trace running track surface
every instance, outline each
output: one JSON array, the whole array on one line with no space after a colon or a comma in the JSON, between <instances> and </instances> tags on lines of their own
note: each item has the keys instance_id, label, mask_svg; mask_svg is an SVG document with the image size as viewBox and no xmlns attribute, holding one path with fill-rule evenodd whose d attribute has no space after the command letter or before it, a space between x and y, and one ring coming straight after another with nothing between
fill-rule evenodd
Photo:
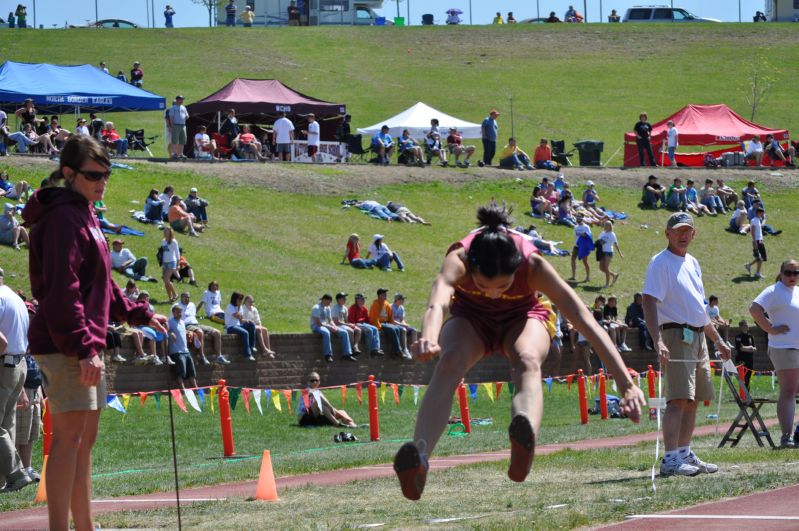
<instances>
[{"instance_id":1,"label":"running track surface","mask_svg":"<svg viewBox=\"0 0 799 531\"><path fill-rule=\"evenodd\" d=\"M735 499L706 504L669 513L671 519L658 519L664 515L652 515L648 518L634 519L612 526L627 529L641 528L662 529L723 529L760 526L769 529L799 529L799 505L795 500L799 498L799 485ZM308 485L336 485L354 481L390 477L394 475L391 463L364 467L275 478L278 492L287 488ZM94 514L175 506L174 493L166 492L95 500L91 502ZM536 455L545 455L566 449L585 450L622 447L656 440L658 432L650 432L619 437L603 438L540 446L536 448ZM235 484L225 484L181 490L181 504L220 500L230 497L246 498L254 496L257 481L249 481ZM48 523L46 506L2 513L0 529L45 529ZM434 470L481 462L501 461L509 459L509 451L492 452L435 458L430 461L430 468ZM794 517L788 520L770 519L726 520L701 518L685 519L683 515L733 515L752 512L766 516ZM695 428L695 436L713 435L716 426L709 425ZM35 492L33 486L28 488L32 497ZM776 420L769 420L766 425L775 424Z\"/></svg>"}]
</instances>

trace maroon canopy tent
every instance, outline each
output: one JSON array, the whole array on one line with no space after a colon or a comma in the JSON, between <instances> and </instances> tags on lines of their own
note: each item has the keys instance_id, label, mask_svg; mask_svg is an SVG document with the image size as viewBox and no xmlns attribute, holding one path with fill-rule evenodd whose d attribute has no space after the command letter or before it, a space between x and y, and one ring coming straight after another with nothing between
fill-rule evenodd
<instances>
[{"instance_id":1,"label":"maroon canopy tent","mask_svg":"<svg viewBox=\"0 0 799 531\"><path fill-rule=\"evenodd\" d=\"M226 116L229 109L235 109L239 124L249 124L261 129L270 128L281 112L285 112L296 128L297 138L300 138L299 132L307 126L307 114L313 113L320 124L321 141L335 141L335 131L346 113L346 104L334 103L310 97L294 90L277 80L271 79L250 79L236 78L218 91L201 100L186 106L190 116L187 125L188 139L192 139L199 125L206 125L209 133L217 131ZM192 145L190 141L185 152L190 155Z\"/></svg>"},{"instance_id":2,"label":"maroon canopy tent","mask_svg":"<svg viewBox=\"0 0 799 531\"><path fill-rule=\"evenodd\" d=\"M750 140L753 135L760 135L761 141L765 140L766 135L771 134L781 143L785 144L790 139L787 129L771 129L746 120L724 104L709 105L695 105L691 104L653 125L650 141L656 156L656 163L668 165L669 161L663 145L668 129L667 122L673 120L678 131L678 142L680 146L697 146L701 148L712 146L712 149L701 149L697 152L675 154L678 164L684 166L703 166L705 154L713 154L716 158L726 151L740 151L742 142ZM635 132L625 133L624 167L639 166L639 162Z\"/></svg>"}]
</instances>

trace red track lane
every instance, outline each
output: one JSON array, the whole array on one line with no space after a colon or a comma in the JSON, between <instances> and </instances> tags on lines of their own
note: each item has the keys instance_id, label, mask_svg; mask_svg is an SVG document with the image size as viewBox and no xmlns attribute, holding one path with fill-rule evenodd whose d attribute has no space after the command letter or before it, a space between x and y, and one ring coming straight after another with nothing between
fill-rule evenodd
<instances>
[{"instance_id":1,"label":"red track lane","mask_svg":"<svg viewBox=\"0 0 799 531\"><path fill-rule=\"evenodd\" d=\"M283 489L307 485L336 485L358 480L392 477L394 473L390 463L349 469L345 469L276 478L278 493ZM146 510L158 507L171 507L176 506L174 492L164 492L96 500L92 500L92 511L96 514L134 510ZM587 450L628 446L643 442L655 442L658 432L649 432L618 437L584 440L536 447L536 455L544 455L566 449ZM256 480L242 483L217 485L181 490L181 504L237 497L243 498L255 496ZM0 520L0 529L45 529L48 523L46 506L2 513ZM444 469L467 464L505 460L509 458L509 451L503 451L433 458L430 463L432 469ZM647 529L680 529L680 521L653 522L655 526L663 523L664 527L650 527L651 521L647 521ZM714 424L695 428L695 436L713 435L715 429ZM779 522L767 521L765 527L771 529L783 529L771 526ZM799 529L799 520L791 522L793 526L785 528ZM776 424L776 419L767 420L767 427ZM710 529L709 522L702 522L702 527ZM28 487L32 497L36 492L33 487ZM632 525L636 522L629 522L621 525Z\"/></svg>"}]
</instances>

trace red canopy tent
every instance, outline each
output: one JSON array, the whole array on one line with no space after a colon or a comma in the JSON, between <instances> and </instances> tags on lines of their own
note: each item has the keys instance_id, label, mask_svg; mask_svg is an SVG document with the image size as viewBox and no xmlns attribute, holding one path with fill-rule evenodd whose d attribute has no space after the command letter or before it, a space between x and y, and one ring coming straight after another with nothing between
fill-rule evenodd
<instances>
[{"instance_id":1,"label":"red canopy tent","mask_svg":"<svg viewBox=\"0 0 799 531\"><path fill-rule=\"evenodd\" d=\"M690 104L668 117L654 124L650 141L656 156L656 164L668 166L669 162L666 152L665 141L668 128L666 124L672 119L679 134L678 141L680 146L696 146L705 147L712 146L712 149L698 152L676 154L677 163L682 166L702 166L707 153L719 158L723 152L740 151L742 142L750 140L753 135L760 135L762 142L767 134L771 134L780 142L789 142L789 132L785 129L770 129L751 122L744 119L724 104L706 105L696 105ZM640 166L634 131L625 134L624 167Z\"/></svg>"}]
</instances>

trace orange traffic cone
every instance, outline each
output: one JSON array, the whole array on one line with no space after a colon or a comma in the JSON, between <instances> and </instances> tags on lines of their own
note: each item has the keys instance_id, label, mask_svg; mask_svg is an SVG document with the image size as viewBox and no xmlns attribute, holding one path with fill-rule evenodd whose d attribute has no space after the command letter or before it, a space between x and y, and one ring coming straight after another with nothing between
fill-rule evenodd
<instances>
[{"instance_id":1,"label":"orange traffic cone","mask_svg":"<svg viewBox=\"0 0 799 531\"><path fill-rule=\"evenodd\" d=\"M256 492L256 500L277 501L278 498L271 460L270 451L268 450L264 450Z\"/></svg>"},{"instance_id":2,"label":"orange traffic cone","mask_svg":"<svg viewBox=\"0 0 799 531\"><path fill-rule=\"evenodd\" d=\"M34 501L34 503L47 503L46 486L46 471L48 459L49 455L45 455L43 459L42 470L41 469L40 479Z\"/></svg>"}]
</instances>

